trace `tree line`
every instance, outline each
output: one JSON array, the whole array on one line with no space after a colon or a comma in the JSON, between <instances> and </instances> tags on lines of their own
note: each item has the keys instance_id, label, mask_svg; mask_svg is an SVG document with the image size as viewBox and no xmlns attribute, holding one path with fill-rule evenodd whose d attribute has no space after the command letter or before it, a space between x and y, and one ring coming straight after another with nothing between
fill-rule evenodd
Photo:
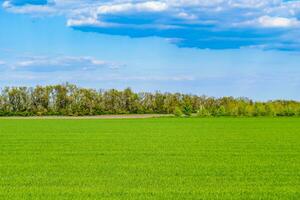
<instances>
[{"instance_id":1,"label":"tree line","mask_svg":"<svg viewBox=\"0 0 300 200\"><path fill-rule=\"evenodd\" d=\"M135 93L129 88L121 91L116 89L106 90L97 90L78 87L69 83L65 84L47 86L25 87L7 87L0 89L0 116L48 116L52 115L77 116L113 114L173 114L176 116L185 116L196 115L200 117L217 116L300 116L300 102L296 101L279 100L263 102L254 101L247 98L242 98L226 97L218 98L177 93L165 93L157 92L153 93L145 92Z\"/></svg>"}]
</instances>

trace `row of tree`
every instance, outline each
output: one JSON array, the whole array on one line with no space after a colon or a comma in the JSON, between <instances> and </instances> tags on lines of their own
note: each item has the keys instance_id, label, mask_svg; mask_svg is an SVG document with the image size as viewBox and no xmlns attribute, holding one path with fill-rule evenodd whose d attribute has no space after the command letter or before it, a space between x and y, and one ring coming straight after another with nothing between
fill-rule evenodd
<instances>
[{"instance_id":1,"label":"row of tree","mask_svg":"<svg viewBox=\"0 0 300 200\"><path fill-rule=\"evenodd\" d=\"M255 102L246 98L237 98L229 97L215 98L203 96L189 95L177 93L146 93L148 92L135 93L129 88L122 91L113 89L109 90L98 90L81 88L71 84L64 84L62 85L27 87L7 87L0 90L0 116L7 116L60 115L78 116L89 115L114 114L144 114L148 113L167 114L174 114L177 116L190 115L194 113L198 116L296 116L300 116L300 102L294 101L286 101L280 100L264 102Z\"/></svg>"}]
</instances>

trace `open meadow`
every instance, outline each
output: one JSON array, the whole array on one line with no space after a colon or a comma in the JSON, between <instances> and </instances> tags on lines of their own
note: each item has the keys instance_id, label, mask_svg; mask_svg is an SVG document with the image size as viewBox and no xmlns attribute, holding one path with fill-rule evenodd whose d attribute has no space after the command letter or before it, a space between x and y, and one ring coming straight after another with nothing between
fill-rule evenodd
<instances>
[{"instance_id":1,"label":"open meadow","mask_svg":"<svg viewBox=\"0 0 300 200\"><path fill-rule=\"evenodd\" d=\"M300 118L164 118L142 119L0 119L0 199L141 199L181 199L300 199Z\"/></svg>"}]
</instances>

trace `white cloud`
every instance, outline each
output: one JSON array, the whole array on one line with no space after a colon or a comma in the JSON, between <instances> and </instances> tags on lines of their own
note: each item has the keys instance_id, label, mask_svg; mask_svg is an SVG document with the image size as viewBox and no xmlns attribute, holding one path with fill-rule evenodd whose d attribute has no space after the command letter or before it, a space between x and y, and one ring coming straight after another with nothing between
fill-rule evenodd
<instances>
[{"instance_id":1,"label":"white cloud","mask_svg":"<svg viewBox=\"0 0 300 200\"><path fill-rule=\"evenodd\" d=\"M197 16L193 14L189 14L185 12L180 12L179 14L178 12L178 17L181 18L185 19L192 20L197 18Z\"/></svg>"},{"instance_id":2,"label":"white cloud","mask_svg":"<svg viewBox=\"0 0 300 200\"><path fill-rule=\"evenodd\" d=\"M282 29L284 35L287 28L292 29L299 29L300 9L300 1L270 0L159 0L155 1L141 0L50 0L47 4L39 5L15 5L9 0L5 0L3 6L7 11L18 13L28 13L46 15L65 15L68 26L79 30L88 31L94 31L99 33L125 35L132 37L137 37L158 36L166 38L179 38L182 42L176 43L180 46L204 48L240 48L246 46L270 46L269 42L274 43L270 39L280 40L283 35L274 35L272 28ZM287 43L295 43L295 38L289 38ZM267 38L264 42L260 38Z\"/></svg>"},{"instance_id":3,"label":"white cloud","mask_svg":"<svg viewBox=\"0 0 300 200\"><path fill-rule=\"evenodd\" d=\"M46 5L36 5L26 4L22 6L15 6L9 1L4 1L3 5L2 3L3 8L4 8L9 11L14 13L23 14L32 14L36 15L43 14L57 14L61 11L58 10L54 7Z\"/></svg>"},{"instance_id":4,"label":"white cloud","mask_svg":"<svg viewBox=\"0 0 300 200\"><path fill-rule=\"evenodd\" d=\"M14 8L16 7L7 8L11 11L15 13L24 14L30 13L33 14L52 14L57 13L57 10L53 8L48 6L37 5L33 6L31 5L27 5L19 8Z\"/></svg>"},{"instance_id":5,"label":"white cloud","mask_svg":"<svg viewBox=\"0 0 300 200\"><path fill-rule=\"evenodd\" d=\"M300 25L300 21L296 18L275 17L265 15L253 20L235 23L232 25L235 27L245 27L264 28L298 28Z\"/></svg>"},{"instance_id":6,"label":"white cloud","mask_svg":"<svg viewBox=\"0 0 300 200\"><path fill-rule=\"evenodd\" d=\"M105 5L98 7L97 12L97 14L109 14L113 13L130 12L134 11L141 12L145 11L146 12L159 12L167 10L168 6L166 3L157 1L145 1L147 2L138 3L132 4L134 3L126 3L111 5Z\"/></svg>"},{"instance_id":7,"label":"white cloud","mask_svg":"<svg viewBox=\"0 0 300 200\"><path fill-rule=\"evenodd\" d=\"M12 70L23 71L43 72L66 71L87 71L101 69L105 68L110 69L118 69L121 65L104 61L90 57L86 57L82 56L83 57L65 56L30 56L15 61L12 63L6 63Z\"/></svg>"},{"instance_id":8,"label":"white cloud","mask_svg":"<svg viewBox=\"0 0 300 200\"><path fill-rule=\"evenodd\" d=\"M69 27L76 26L81 26L85 25L98 26L104 26L105 24L106 23L101 22L94 18L90 17L91 18L74 19L71 19L67 21L67 26L71 26Z\"/></svg>"},{"instance_id":9,"label":"white cloud","mask_svg":"<svg viewBox=\"0 0 300 200\"><path fill-rule=\"evenodd\" d=\"M9 1L4 1L2 5L4 7L2 8L7 8L11 7L11 5Z\"/></svg>"},{"instance_id":10,"label":"white cloud","mask_svg":"<svg viewBox=\"0 0 300 200\"><path fill-rule=\"evenodd\" d=\"M295 18L291 18L277 17L263 16L258 19L258 23L263 27L285 28L290 27L296 27L300 25L300 22Z\"/></svg>"}]
</instances>

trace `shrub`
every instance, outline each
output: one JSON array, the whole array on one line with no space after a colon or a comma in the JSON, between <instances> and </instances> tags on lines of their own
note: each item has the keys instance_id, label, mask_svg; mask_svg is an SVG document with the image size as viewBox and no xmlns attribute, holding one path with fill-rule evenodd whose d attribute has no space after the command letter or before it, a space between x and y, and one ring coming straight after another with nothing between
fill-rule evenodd
<instances>
[{"instance_id":1,"label":"shrub","mask_svg":"<svg viewBox=\"0 0 300 200\"><path fill-rule=\"evenodd\" d=\"M187 104L183 106L183 114L186 116L191 116L192 112L192 106L189 104Z\"/></svg>"},{"instance_id":2,"label":"shrub","mask_svg":"<svg viewBox=\"0 0 300 200\"><path fill-rule=\"evenodd\" d=\"M197 116L200 117L206 117L211 116L211 114L205 107L201 106L197 113Z\"/></svg>"},{"instance_id":3,"label":"shrub","mask_svg":"<svg viewBox=\"0 0 300 200\"><path fill-rule=\"evenodd\" d=\"M174 111L174 115L177 117L182 117L183 113L181 109L179 107L175 107Z\"/></svg>"}]
</instances>

